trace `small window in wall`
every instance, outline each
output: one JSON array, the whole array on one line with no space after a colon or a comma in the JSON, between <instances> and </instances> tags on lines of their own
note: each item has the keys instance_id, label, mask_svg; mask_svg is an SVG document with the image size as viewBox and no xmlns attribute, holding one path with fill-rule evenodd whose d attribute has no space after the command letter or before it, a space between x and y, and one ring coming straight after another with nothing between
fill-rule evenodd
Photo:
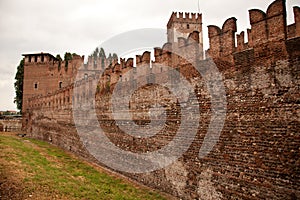
<instances>
[{"instance_id":1,"label":"small window in wall","mask_svg":"<svg viewBox=\"0 0 300 200\"><path fill-rule=\"evenodd\" d=\"M88 74L86 72L84 75L84 79L87 80L88 80Z\"/></svg>"},{"instance_id":2,"label":"small window in wall","mask_svg":"<svg viewBox=\"0 0 300 200\"><path fill-rule=\"evenodd\" d=\"M34 85L34 89L38 89L38 83L35 83Z\"/></svg>"},{"instance_id":3,"label":"small window in wall","mask_svg":"<svg viewBox=\"0 0 300 200\"><path fill-rule=\"evenodd\" d=\"M59 82L59 89L63 88L62 87L62 82Z\"/></svg>"},{"instance_id":4,"label":"small window in wall","mask_svg":"<svg viewBox=\"0 0 300 200\"><path fill-rule=\"evenodd\" d=\"M191 28L190 27L189 23L188 25L187 23L187 29Z\"/></svg>"},{"instance_id":5,"label":"small window in wall","mask_svg":"<svg viewBox=\"0 0 300 200\"><path fill-rule=\"evenodd\" d=\"M31 56L28 57L28 62L31 62Z\"/></svg>"}]
</instances>

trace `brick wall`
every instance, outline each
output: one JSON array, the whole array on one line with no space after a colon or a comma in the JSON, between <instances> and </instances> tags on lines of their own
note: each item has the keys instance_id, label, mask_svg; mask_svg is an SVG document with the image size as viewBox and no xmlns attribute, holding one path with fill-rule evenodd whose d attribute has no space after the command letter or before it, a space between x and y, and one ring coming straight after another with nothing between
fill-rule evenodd
<instances>
[{"instance_id":1,"label":"brick wall","mask_svg":"<svg viewBox=\"0 0 300 200\"><path fill-rule=\"evenodd\" d=\"M183 119L191 121L196 117L183 112L174 95L158 83L173 82L169 75L177 71L194 87L195 98L181 99L187 105L198 105L200 113L196 136L187 151L174 163L166 168L147 173L138 174L119 172L129 177L149 186L169 193L182 199L300 199L299 147L300 143L299 130L300 125L299 88L300 45L299 30L297 32L299 8L294 7L295 21L293 34L288 34L288 29L286 24L285 1L276 0L269 7L266 13L258 10L250 10L251 30L248 30L248 43L244 42L244 32L238 35L237 44L235 44L236 18L227 19L221 29L216 26L209 26L210 50L211 58L204 60L199 59L199 33L193 32L188 36L194 40L182 40L179 45L167 43L154 51L155 59L150 70L150 55L148 51L137 57L137 68L133 68L133 60L109 63L103 74L86 74L81 70L82 79L50 94L31 98L28 111L23 116L26 120L25 128L32 137L48 141L96 162L89 154L84 146L87 141L81 141L77 133L73 117L73 104L80 101L84 105L95 105L98 122L111 142L125 151L144 153L162 148L173 140ZM210 153L205 158L199 158L199 150L203 144L212 116L212 106L207 83L194 67L209 73L214 62L222 74L226 92L227 108L225 123L218 141ZM166 120L158 134L148 138L137 138L123 132L118 125L126 125L131 119L122 117L125 112L132 113L133 121L140 126L145 126L150 123L149 109L158 104L166 110ZM119 104L118 119L112 116L111 93L116 90L124 97L113 103ZM130 97L129 103L125 101L130 92L128 88L137 83L146 83L151 82L137 89ZM87 133L94 129L96 123L90 122L86 128ZM91 113L83 111L79 115L84 119L88 119ZM157 115L157 122L163 121L163 115ZM178 85L178 91L185 91L183 86ZM196 125L191 123L191 127L186 127L187 132ZM161 64L170 66L169 70L164 69ZM134 132L135 128L128 126L127 130ZM98 84L96 92L90 90ZM87 66L94 67L91 63L90 59ZM73 96L74 90L80 91ZM171 84L177 84L177 79ZM91 95L96 98L87 98Z\"/></svg>"}]
</instances>

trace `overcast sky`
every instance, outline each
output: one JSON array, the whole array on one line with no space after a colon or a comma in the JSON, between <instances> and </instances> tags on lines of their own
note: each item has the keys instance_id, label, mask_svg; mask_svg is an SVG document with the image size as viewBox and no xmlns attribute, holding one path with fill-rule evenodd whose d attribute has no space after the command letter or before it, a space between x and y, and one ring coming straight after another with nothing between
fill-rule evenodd
<instances>
[{"instance_id":1,"label":"overcast sky","mask_svg":"<svg viewBox=\"0 0 300 200\"><path fill-rule=\"evenodd\" d=\"M59 54L63 56L66 51L83 55L88 55L99 45L104 41L117 34L135 29L144 28L165 28L172 11L198 12L198 0L125 0L56 0L0 0L0 96L0 110L17 110L13 101L15 94L13 84L17 66L22 58L22 53L29 53L48 52L54 55ZM230 17L237 17L238 32L245 30L250 27L248 17L248 10L252 8L258 8L265 11L267 7L273 0L200 0L200 11L203 15L203 20L205 48L208 49L207 28L208 25L217 25L221 27L224 21ZM293 23L293 19L292 6L299 5L299 0L287 0L288 24Z\"/></svg>"}]
</instances>

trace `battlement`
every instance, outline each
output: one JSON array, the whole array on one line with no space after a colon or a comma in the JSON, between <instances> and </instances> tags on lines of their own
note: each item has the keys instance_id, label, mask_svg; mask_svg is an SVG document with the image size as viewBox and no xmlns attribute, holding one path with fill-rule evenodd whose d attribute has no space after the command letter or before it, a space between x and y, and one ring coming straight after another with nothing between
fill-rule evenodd
<instances>
[{"instance_id":1,"label":"battlement","mask_svg":"<svg viewBox=\"0 0 300 200\"><path fill-rule=\"evenodd\" d=\"M287 33L286 29L287 25L286 18L286 5L285 0L276 0L268 7L266 12L264 12L258 9L255 9L249 10L250 22L252 31L250 37L252 37L253 42L252 46L256 46L268 41L279 40L283 40L287 39Z\"/></svg>"},{"instance_id":2,"label":"battlement","mask_svg":"<svg viewBox=\"0 0 300 200\"><path fill-rule=\"evenodd\" d=\"M194 13L184 12L186 13L180 12L173 12L171 16L167 25L167 28L170 29L172 28L172 24L175 23L181 23L202 24L202 14L198 13Z\"/></svg>"},{"instance_id":3,"label":"battlement","mask_svg":"<svg viewBox=\"0 0 300 200\"><path fill-rule=\"evenodd\" d=\"M287 29L287 37L289 38L300 37L300 7L295 7L297 6L293 7L294 17L294 21L295 23L288 26Z\"/></svg>"},{"instance_id":4,"label":"battlement","mask_svg":"<svg viewBox=\"0 0 300 200\"><path fill-rule=\"evenodd\" d=\"M212 25L208 26L208 31L210 46L210 52L209 52L212 56L213 57L222 57L228 61L230 62L233 58L232 53L234 52L235 44L235 32L237 31L236 22L236 18L233 17L228 19L223 23L222 29L217 26Z\"/></svg>"},{"instance_id":5,"label":"battlement","mask_svg":"<svg viewBox=\"0 0 300 200\"><path fill-rule=\"evenodd\" d=\"M58 61L58 59L57 59L52 55L48 53L44 53L42 52L40 53L27 54L23 54L21 55L25 57L25 63L35 63L39 62L44 63Z\"/></svg>"},{"instance_id":6,"label":"battlement","mask_svg":"<svg viewBox=\"0 0 300 200\"><path fill-rule=\"evenodd\" d=\"M215 59L219 59L227 62L233 64L235 63L234 58L234 54L250 49L253 49L254 57L262 57L263 55L274 61L278 59L285 58L288 56L285 45L287 40L300 36L300 11L299 7L294 7L294 13L295 23L287 26L286 17L286 4L285 0L276 0L271 4L269 5L266 12L258 9L253 9L249 10L249 14L251 29L247 29L248 42L245 42L245 33L243 30L240 34L236 34L237 28L236 23L237 19L233 17L226 20L221 29L217 26L213 25L208 26L209 38L209 43L210 47L208 51L209 56Z\"/></svg>"}]
</instances>

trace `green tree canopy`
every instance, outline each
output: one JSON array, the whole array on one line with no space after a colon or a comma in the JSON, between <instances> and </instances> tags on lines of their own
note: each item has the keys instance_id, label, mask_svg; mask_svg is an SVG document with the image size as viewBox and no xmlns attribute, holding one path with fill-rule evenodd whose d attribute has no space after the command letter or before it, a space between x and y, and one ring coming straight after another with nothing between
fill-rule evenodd
<instances>
[{"instance_id":1,"label":"green tree canopy","mask_svg":"<svg viewBox=\"0 0 300 200\"><path fill-rule=\"evenodd\" d=\"M60 55L58 53L56 56L56 60L57 59L60 61L62 61L62 59Z\"/></svg>"},{"instance_id":2,"label":"green tree canopy","mask_svg":"<svg viewBox=\"0 0 300 200\"><path fill-rule=\"evenodd\" d=\"M16 80L14 84L15 89L15 93L16 95L14 99L14 103L16 103L17 107L17 109L21 111L22 113L22 107L23 89L24 71L24 57L20 62L17 68L17 71L15 76L15 80Z\"/></svg>"},{"instance_id":3,"label":"green tree canopy","mask_svg":"<svg viewBox=\"0 0 300 200\"><path fill-rule=\"evenodd\" d=\"M71 53L70 52L66 52L64 56L65 64L65 71L69 70L68 69L68 65L70 59L71 61L73 57Z\"/></svg>"},{"instance_id":4,"label":"green tree canopy","mask_svg":"<svg viewBox=\"0 0 300 200\"><path fill-rule=\"evenodd\" d=\"M74 53L72 53L72 57L76 56L80 56L78 54Z\"/></svg>"},{"instance_id":5,"label":"green tree canopy","mask_svg":"<svg viewBox=\"0 0 300 200\"><path fill-rule=\"evenodd\" d=\"M66 52L64 56L64 60L67 61L72 60L73 57L71 53L70 52Z\"/></svg>"},{"instance_id":6,"label":"green tree canopy","mask_svg":"<svg viewBox=\"0 0 300 200\"><path fill-rule=\"evenodd\" d=\"M103 48L101 47L99 54L99 57L102 58L106 58L105 52Z\"/></svg>"},{"instance_id":7,"label":"green tree canopy","mask_svg":"<svg viewBox=\"0 0 300 200\"><path fill-rule=\"evenodd\" d=\"M115 53L109 53L107 58L106 55L104 48L100 47L102 48L97 47L90 56L94 58L96 61L96 59L101 58L101 65L103 69L105 64L105 59L107 59L109 63L112 63L113 60L117 60L118 59L118 55Z\"/></svg>"},{"instance_id":8,"label":"green tree canopy","mask_svg":"<svg viewBox=\"0 0 300 200\"><path fill-rule=\"evenodd\" d=\"M94 59L97 59L99 54L99 48L98 47L94 50L93 55Z\"/></svg>"},{"instance_id":9,"label":"green tree canopy","mask_svg":"<svg viewBox=\"0 0 300 200\"><path fill-rule=\"evenodd\" d=\"M112 58L113 56L113 60L118 60L118 55L115 53L113 53Z\"/></svg>"},{"instance_id":10,"label":"green tree canopy","mask_svg":"<svg viewBox=\"0 0 300 200\"><path fill-rule=\"evenodd\" d=\"M112 59L112 55L113 54L109 53L108 58L108 59L111 63Z\"/></svg>"}]
</instances>

